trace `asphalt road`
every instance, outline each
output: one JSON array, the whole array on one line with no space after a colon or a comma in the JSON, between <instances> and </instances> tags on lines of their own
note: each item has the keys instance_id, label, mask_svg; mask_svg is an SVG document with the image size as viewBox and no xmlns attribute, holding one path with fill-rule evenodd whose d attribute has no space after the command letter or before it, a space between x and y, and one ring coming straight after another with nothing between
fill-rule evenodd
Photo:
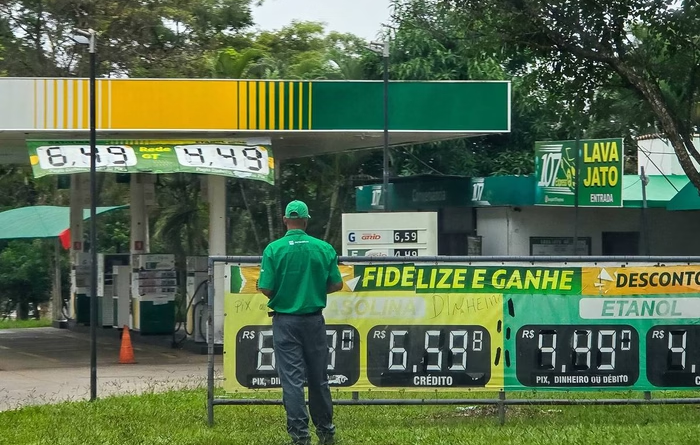
<instances>
[{"instance_id":1,"label":"asphalt road","mask_svg":"<svg viewBox=\"0 0 700 445\"><path fill-rule=\"evenodd\" d=\"M0 330L0 411L17 408L28 405L88 399L90 386L90 339L87 333L50 328ZM120 346L120 339L113 334L98 336L98 398L116 394L133 394L174 389L199 387L205 385L207 357L184 350L133 341L134 354L137 364L123 365L118 363ZM220 371L220 357L217 357L217 371Z\"/></svg>"}]
</instances>

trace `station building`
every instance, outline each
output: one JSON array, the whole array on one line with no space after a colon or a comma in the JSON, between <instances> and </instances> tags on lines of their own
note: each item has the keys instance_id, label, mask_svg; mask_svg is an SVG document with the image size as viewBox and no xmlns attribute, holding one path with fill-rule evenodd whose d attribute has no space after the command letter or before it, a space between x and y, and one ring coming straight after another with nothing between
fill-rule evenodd
<instances>
[{"instance_id":1,"label":"station building","mask_svg":"<svg viewBox=\"0 0 700 445\"><path fill-rule=\"evenodd\" d=\"M429 175L397 178L389 185L391 211L432 211L438 213L438 255L526 256L531 255L696 255L700 250L700 240L696 230L700 221L700 196L683 172L669 143L656 134L638 139L638 175L624 175L622 179L622 208L540 206L535 204L536 176L496 176L480 178ZM383 211L377 196L382 184L369 184L356 187L356 212ZM648 179L643 194L642 167ZM575 238L579 249L573 248Z\"/></svg>"}]
</instances>

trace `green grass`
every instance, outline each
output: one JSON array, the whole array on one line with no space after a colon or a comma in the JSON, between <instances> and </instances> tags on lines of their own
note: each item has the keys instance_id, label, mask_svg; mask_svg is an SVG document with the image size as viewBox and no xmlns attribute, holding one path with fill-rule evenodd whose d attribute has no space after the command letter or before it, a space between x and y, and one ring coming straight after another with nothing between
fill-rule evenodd
<instances>
[{"instance_id":1,"label":"green grass","mask_svg":"<svg viewBox=\"0 0 700 445\"><path fill-rule=\"evenodd\" d=\"M34 318L29 320L0 320L0 329L18 329L29 328L48 327L52 326L52 320L46 319L35 320Z\"/></svg>"},{"instance_id":2,"label":"green grass","mask_svg":"<svg viewBox=\"0 0 700 445\"><path fill-rule=\"evenodd\" d=\"M364 444L372 445L441 444L497 445L504 444L626 444L641 445L654 444L675 445L700 443L699 410L693 406L527 407L509 407L506 426L499 426L494 408L382 406L359 407L337 406L335 421L338 429L339 445ZM136 396L122 396L90 402L77 402L26 408L0 413L0 444L209 444L278 445L287 443L283 408L278 406L215 406L216 425L210 429L206 424L205 392L198 390ZM373 393L372 397L388 397L392 395ZM475 397L464 393L458 397ZM619 394L602 396L625 397Z\"/></svg>"}]
</instances>

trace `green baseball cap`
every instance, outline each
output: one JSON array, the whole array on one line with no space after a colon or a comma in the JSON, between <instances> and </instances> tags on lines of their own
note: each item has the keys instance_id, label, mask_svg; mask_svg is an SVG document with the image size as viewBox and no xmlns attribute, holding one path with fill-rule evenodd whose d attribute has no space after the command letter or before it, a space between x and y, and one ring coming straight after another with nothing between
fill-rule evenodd
<instances>
[{"instance_id":1,"label":"green baseball cap","mask_svg":"<svg viewBox=\"0 0 700 445\"><path fill-rule=\"evenodd\" d=\"M285 212L285 217L289 219L310 219L309 212L307 205L303 202L298 200L294 200L287 205Z\"/></svg>"}]
</instances>

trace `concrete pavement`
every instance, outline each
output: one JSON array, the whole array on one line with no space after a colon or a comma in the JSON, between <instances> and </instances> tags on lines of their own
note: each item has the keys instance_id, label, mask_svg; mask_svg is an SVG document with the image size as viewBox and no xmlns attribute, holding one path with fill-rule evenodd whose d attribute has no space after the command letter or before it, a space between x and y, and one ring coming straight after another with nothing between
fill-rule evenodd
<instances>
[{"instance_id":1,"label":"concrete pavement","mask_svg":"<svg viewBox=\"0 0 700 445\"><path fill-rule=\"evenodd\" d=\"M90 386L90 340L87 334L51 328L0 330L0 411L31 405L88 399ZM136 365L118 365L120 341L116 335L101 335L98 339L98 397L120 394L136 394L149 392L201 387L206 384L206 369L207 357L180 349L174 349L151 344L133 342ZM220 371L221 357L217 355L217 371Z\"/></svg>"}]
</instances>

